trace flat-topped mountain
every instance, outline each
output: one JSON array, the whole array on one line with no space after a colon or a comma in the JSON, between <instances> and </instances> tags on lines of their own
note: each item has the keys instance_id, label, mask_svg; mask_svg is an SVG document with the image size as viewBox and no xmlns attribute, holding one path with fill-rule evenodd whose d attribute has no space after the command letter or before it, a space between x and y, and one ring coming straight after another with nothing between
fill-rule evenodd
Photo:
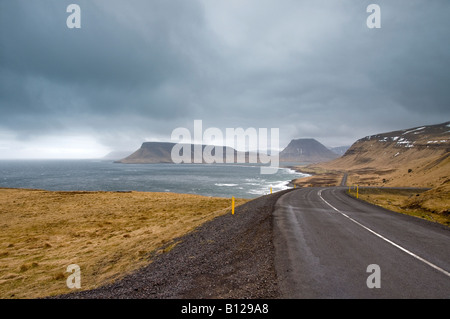
<instances>
[{"instance_id":1,"label":"flat-topped mountain","mask_svg":"<svg viewBox=\"0 0 450 319\"><path fill-rule=\"evenodd\" d=\"M171 151L175 143L157 142L144 142L139 149L130 155L120 160L116 161L117 163L136 164L166 163L172 163L171 155Z\"/></svg>"},{"instance_id":2,"label":"flat-topped mountain","mask_svg":"<svg viewBox=\"0 0 450 319\"><path fill-rule=\"evenodd\" d=\"M144 142L139 149L127 157L117 161L115 163L136 164L170 163L174 163L171 156L172 150L176 143L164 142ZM226 156L227 152L233 155L233 162L238 162L238 159L244 159L245 163L249 163L250 153L246 152L240 152L232 148L216 146L211 152L207 151L205 152L206 145L201 145L201 153L199 158L203 158L203 164L206 160L212 162L214 156L216 155L215 150L222 150L222 162L226 164ZM196 147L192 144L186 144L187 149L190 149L191 157L188 162L194 163ZM203 154L211 154L212 156L208 158L208 156L202 157Z\"/></svg>"},{"instance_id":3,"label":"flat-topped mountain","mask_svg":"<svg viewBox=\"0 0 450 319\"><path fill-rule=\"evenodd\" d=\"M305 163L316 163L326 161L337 158L339 156L314 139L294 139L289 144L279 155L280 162ZM117 163L136 164L169 163L173 163L171 155L172 149L177 144L168 142L144 142L139 149L130 155L120 160L116 161ZM226 153L234 154L234 158L233 162L238 162L238 158L244 158L244 163L249 163L252 154L253 156L252 163L259 162L258 153L241 152L229 147L224 147L216 146L217 150L222 150L223 157L222 162L226 164ZM191 154L191 158L190 162L194 162L194 145L190 143ZM208 145L201 145L202 154ZM216 156L213 150L212 155Z\"/></svg>"},{"instance_id":4,"label":"flat-topped mountain","mask_svg":"<svg viewBox=\"0 0 450 319\"><path fill-rule=\"evenodd\" d=\"M333 152L327 148L322 144L316 140L311 138L303 139L293 139L281 153L280 151L280 162L310 163L317 163L331 160L337 158L339 155Z\"/></svg>"}]
</instances>

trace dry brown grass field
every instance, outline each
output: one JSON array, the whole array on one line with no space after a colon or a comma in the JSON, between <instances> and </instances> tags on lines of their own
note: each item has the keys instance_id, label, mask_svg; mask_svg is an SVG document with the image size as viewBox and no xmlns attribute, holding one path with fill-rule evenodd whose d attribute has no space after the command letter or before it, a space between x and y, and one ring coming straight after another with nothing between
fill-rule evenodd
<instances>
[{"instance_id":1,"label":"dry brown grass field","mask_svg":"<svg viewBox=\"0 0 450 319\"><path fill-rule=\"evenodd\" d=\"M358 198L393 211L421 218L448 226L450 226L449 198L448 200L449 190L437 190L433 189L428 191L416 189L403 189L381 188L359 188L358 194ZM356 198L356 189L351 187L350 194Z\"/></svg>"},{"instance_id":2,"label":"dry brown grass field","mask_svg":"<svg viewBox=\"0 0 450 319\"><path fill-rule=\"evenodd\" d=\"M35 298L71 292L67 287L66 280L70 273L66 272L67 265L76 264L81 268L81 289L91 289L115 280L151 262L152 256L170 250L178 243L174 239L191 231L205 222L230 211L231 199L182 194L134 192L125 193L113 192L53 192L40 190L0 189L0 298ZM241 205L248 200L236 199L236 205Z\"/></svg>"}]
</instances>

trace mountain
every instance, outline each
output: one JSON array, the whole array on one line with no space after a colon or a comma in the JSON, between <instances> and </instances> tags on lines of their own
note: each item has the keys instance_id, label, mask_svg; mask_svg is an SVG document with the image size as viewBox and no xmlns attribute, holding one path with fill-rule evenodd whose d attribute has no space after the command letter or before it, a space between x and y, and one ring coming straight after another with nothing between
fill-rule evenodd
<instances>
[{"instance_id":1,"label":"mountain","mask_svg":"<svg viewBox=\"0 0 450 319\"><path fill-rule=\"evenodd\" d=\"M116 161L117 163L136 164L164 163L172 163L171 155L171 151L175 143L155 142L144 142L139 149L130 155L120 160Z\"/></svg>"},{"instance_id":2,"label":"mountain","mask_svg":"<svg viewBox=\"0 0 450 319\"><path fill-rule=\"evenodd\" d=\"M344 155L346 151L350 148L350 145L346 146L342 146L329 148L330 150L340 156Z\"/></svg>"},{"instance_id":3,"label":"mountain","mask_svg":"<svg viewBox=\"0 0 450 319\"><path fill-rule=\"evenodd\" d=\"M337 158L339 155L326 148L323 144L314 139L308 138L310 139L295 139L290 142L284 150L280 152L280 162L310 163L317 163L331 160Z\"/></svg>"},{"instance_id":4,"label":"mountain","mask_svg":"<svg viewBox=\"0 0 450 319\"><path fill-rule=\"evenodd\" d=\"M330 170L346 172L353 183L363 185L435 187L444 183L450 179L450 122L439 124L416 127L368 136L358 140L350 147L342 157L329 162L315 165L323 170Z\"/></svg>"},{"instance_id":5,"label":"mountain","mask_svg":"<svg viewBox=\"0 0 450 319\"><path fill-rule=\"evenodd\" d=\"M136 164L168 163L173 163L171 154L173 147L178 144L167 142L144 142L139 149L130 155L120 160L115 163ZM255 162L257 158L257 154L245 152L241 152L229 147L223 147L217 146L215 150L222 150L222 160L225 164L227 151L233 154L233 162L237 162L239 157L248 164L251 155L255 155ZM194 163L195 149L193 144L186 144L185 147L190 147L191 153L191 157L190 162ZM211 155L213 156L203 158L205 164L205 161L212 162L216 153L212 150ZM209 153L209 151L204 152L207 145L201 145L202 154Z\"/></svg>"}]
</instances>

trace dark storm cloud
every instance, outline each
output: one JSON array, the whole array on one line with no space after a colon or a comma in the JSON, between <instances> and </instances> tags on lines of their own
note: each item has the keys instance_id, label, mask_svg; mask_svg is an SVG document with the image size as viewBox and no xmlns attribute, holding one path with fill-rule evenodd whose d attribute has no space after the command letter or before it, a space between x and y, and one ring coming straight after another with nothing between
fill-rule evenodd
<instances>
[{"instance_id":1,"label":"dark storm cloud","mask_svg":"<svg viewBox=\"0 0 450 319\"><path fill-rule=\"evenodd\" d=\"M337 145L350 143L363 136L384 131L441 122L449 119L450 83L450 45L448 40L450 1L437 1L357 1L237 0L217 1L186 0L116 1L92 1L1 1L0 6L0 131L6 130L19 138L29 139L36 135L88 133L104 145L119 148L133 140L138 144L146 138L168 139L172 130L178 126L191 126L194 119L202 119L206 127L280 127L283 147L291 138L315 137L327 144ZM66 28L66 6L73 2L79 4L82 11L82 29L74 30ZM378 3L382 10L382 28L375 30L366 27L366 6L371 3Z\"/></svg>"},{"instance_id":2,"label":"dark storm cloud","mask_svg":"<svg viewBox=\"0 0 450 319\"><path fill-rule=\"evenodd\" d=\"M196 57L190 55L189 50L201 50L196 37L202 33L198 23L201 19L201 10L193 3L189 5L184 1L171 1L169 5L164 1L132 1L128 4L111 1L79 2L82 9L82 27L79 31L66 28L65 20L68 15L65 11L68 1L12 1L2 4L1 84L2 109L5 113L1 123L15 130L21 130L23 121L33 117L37 129L46 129L45 121L70 122L77 119L84 120L90 117L128 114L133 113L154 118L171 118L186 114L181 95L185 95L183 82L189 82L194 71ZM28 125L22 129L31 129Z\"/></svg>"}]
</instances>

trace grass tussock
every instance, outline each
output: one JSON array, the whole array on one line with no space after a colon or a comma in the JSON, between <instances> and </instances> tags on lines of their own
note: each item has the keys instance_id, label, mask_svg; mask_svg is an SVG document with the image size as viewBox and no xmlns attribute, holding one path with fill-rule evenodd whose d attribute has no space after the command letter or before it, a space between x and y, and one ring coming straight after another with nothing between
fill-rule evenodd
<instances>
[{"instance_id":1,"label":"grass tussock","mask_svg":"<svg viewBox=\"0 0 450 319\"><path fill-rule=\"evenodd\" d=\"M103 192L53 192L37 190L0 189L0 298L33 298L71 292L66 286L66 280L70 274L65 270L69 264L77 264L81 267L82 289L91 289L116 279L149 263L155 254L168 252L177 244L174 239L193 230L201 224L229 211L232 200L225 198L213 198L187 194L133 192L129 193ZM236 199L236 206L244 203L248 200Z\"/></svg>"}]
</instances>

